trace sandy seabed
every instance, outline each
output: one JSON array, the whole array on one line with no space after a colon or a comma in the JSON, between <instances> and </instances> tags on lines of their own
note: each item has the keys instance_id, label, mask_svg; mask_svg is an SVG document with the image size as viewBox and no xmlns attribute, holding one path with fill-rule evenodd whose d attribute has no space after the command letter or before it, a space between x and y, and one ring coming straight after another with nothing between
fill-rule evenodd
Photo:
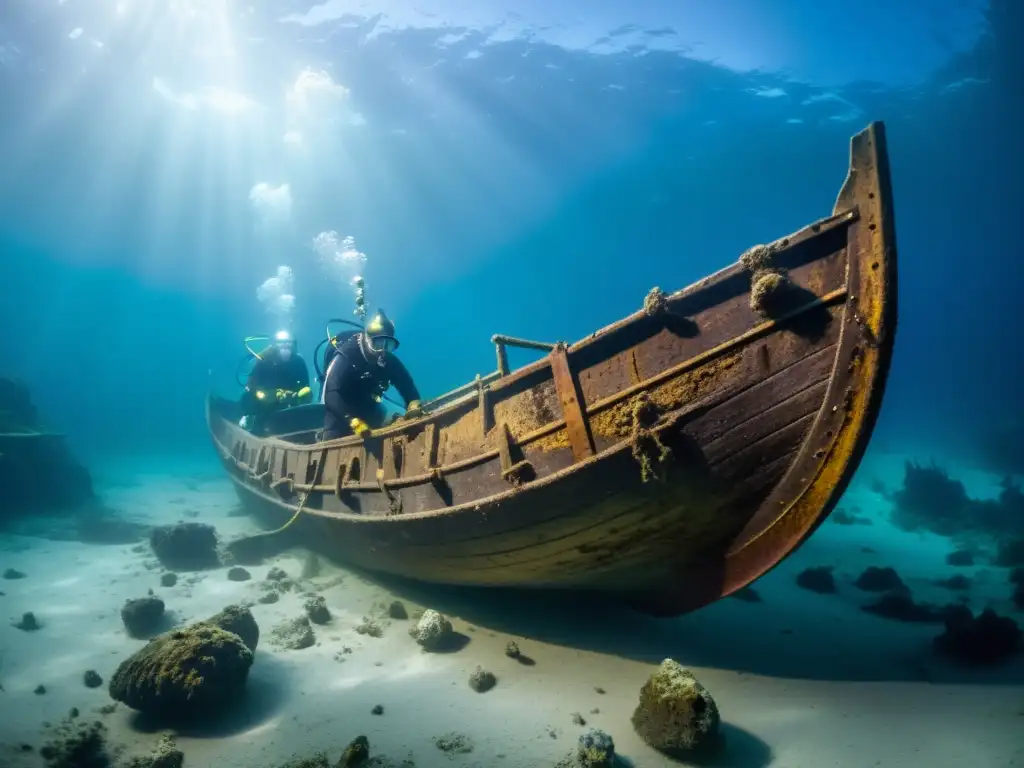
<instances>
[{"instance_id":1,"label":"sandy seabed","mask_svg":"<svg viewBox=\"0 0 1024 768\"><path fill-rule=\"evenodd\" d=\"M824 525L800 551L755 585L762 603L729 599L686 617L656 621L610 605L578 607L564 597L544 594L496 595L405 585L394 591L324 561L321 574L306 584L325 597L334 619L317 630L317 645L303 650L278 650L268 638L274 624L302 615L302 597L296 590L282 594L279 603L252 607L262 635L244 698L225 720L175 732L187 766L268 767L324 749L335 759L356 735L368 736L372 754L414 760L417 766L550 767L573 747L579 734L593 726L610 733L625 764L642 768L681 765L645 746L629 725L640 687L662 658L671 657L691 668L719 703L728 746L711 764L733 768L861 768L873 766L983 768L1024 765L1024 661L976 671L952 666L930 650L936 626L898 623L861 612L867 597L850 584L867 565L893 565L919 599L947 603L954 597L934 582L955 572L943 563L951 543L939 537L897 532L884 522L887 502L866 487L870 477L899 486L903 456L871 455L841 504L874 519L875 525ZM295 549L253 568L251 581L230 581L225 568L181 575L175 587L160 586L161 569L147 545L99 545L8 533L0 538L0 567L21 570L26 578L0 582L3 621L0 634L0 765L42 765L37 749L72 707L107 724L109 740L132 754L149 752L164 733L122 705L107 715L99 710L110 702L105 685L121 660L144 644L126 635L119 613L124 600L155 591L175 621L185 623L211 616L228 604L256 600L271 565L299 577L307 553ZM214 525L223 539L256 530L212 458L150 461L137 457L97 472L102 499L129 519L150 525L192 520ZM425 654L408 635L409 621L391 620L380 639L356 633L362 618L398 598L412 611L429 606L445 613L470 641L455 653ZM971 607L991 606L1014 617L1004 570L981 566L954 570L972 576ZM810 565L834 565L839 591L834 596L809 593L794 586L795 574ZM470 737L473 752L451 755L437 749L433 738L454 732ZM466 682L478 664L498 675L497 687L479 695ZM997 493L998 477L960 475L975 496ZM12 627L25 610L34 612L42 628L30 633ZM520 664L503 653L511 639L536 663ZM81 676L92 668L104 678L104 686L87 689ZM40 532L61 522L38 520Z\"/></svg>"}]
</instances>

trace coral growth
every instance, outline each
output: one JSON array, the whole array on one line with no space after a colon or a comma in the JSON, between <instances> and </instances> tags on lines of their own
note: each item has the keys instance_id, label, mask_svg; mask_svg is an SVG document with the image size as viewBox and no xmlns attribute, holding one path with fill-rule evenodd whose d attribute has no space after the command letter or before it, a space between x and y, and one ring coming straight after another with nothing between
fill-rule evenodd
<instances>
[{"instance_id":1,"label":"coral growth","mask_svg":"<svg viewBox=\"0 0 1024 768\"><path fill-rule=\"evenodd\" d=\"M59 725L53 737L40 749L40 754L49 768L107 768L114 764L107 750L106 741L106 731L104 725L98 721L76 723L69 720Z\"/></svg>"},{"instance_id":2,"label":"coral growth","mask_svg":"<svg viewBox=\"0 0 1024 768\"><path fill-rule=\"evenodd\" d=\"M329 623L332 617L330 612L327 606L325 598L319 595L315 595L306 599L303 606L304 610L310 621L316 624L323 625Z\"/></svg>"},{"instance_id":3,"label":"coral growth","mask_svg":"<svg viewBox=\"0 0 1024 768\"><path fill-rule=\"evenodd\" d=\"M454 631L451 622L441 614L432 609L427 609L415 626L410 628L409 632L418 644L428 651L433 651L441 649L453 639Z\"/></svg>"},{"instance_id":4,"label":"coral growth","mask_svg":"<svg viewBox=\"0 0 1024 768\"><path fill-rule=\"evenodd\" d=\"M568 755L556 764L555 768L612 768L616 763L615 745L611 736L601 730L593 729L580 735L575 749Z\"/></svg>"},{"instance_id":5,"label":"coral growth","mask_svg":"<svg viewBox=\"0 0 1024 768\"><path fill-rule=\"evenodd\" d=\"M468 680L470 688L479 693L483 693L488 691L495 687L497 680L496 676L491 672L478 665L470 675Z\"/></svg>"},{"instance_id":6,"label":"coral growth","mask_svg":"<svg viewBox=\"0 0 1024 768\"><path fill-rule=\"evenodd\" d=\"M720 719L717 706L711 695L697 680L691 672L672 659L665 659L655 673L651 675L640 691L639 703L632 717L633 727L647 744L669 754L699 752L714 746L717 742Z\"/></svg>"}]
</instances>

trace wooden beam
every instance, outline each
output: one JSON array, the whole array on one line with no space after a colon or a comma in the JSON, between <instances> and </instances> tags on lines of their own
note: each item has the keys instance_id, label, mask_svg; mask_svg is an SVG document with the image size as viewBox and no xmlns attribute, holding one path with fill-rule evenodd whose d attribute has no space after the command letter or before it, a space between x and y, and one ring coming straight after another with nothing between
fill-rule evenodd
<instances>
[{"instance_id":1,"label":"wooden beam","mask_svg":"<svg viewBox=\"0 0 1024 768\"><path fill-rule=\"evenodd\" d=\"M579 461L594 455L595 449L588 421L581 405L582 397L576 377L569 363L567 349L564 344L560 344L549 354L555 387L558 394L574 459Z\"/></svg>"}]
</instances>

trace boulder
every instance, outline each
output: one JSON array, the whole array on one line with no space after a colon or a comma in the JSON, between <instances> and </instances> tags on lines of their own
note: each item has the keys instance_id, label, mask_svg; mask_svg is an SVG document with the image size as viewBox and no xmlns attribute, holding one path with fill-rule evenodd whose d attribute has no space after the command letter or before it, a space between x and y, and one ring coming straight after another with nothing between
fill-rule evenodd
<instances>
[{"instance_id":1,"label":"boulder","mask_svg":"<svg viewBox=\"0 0 1024 768\"><path fill-rule=\"evenodd\" d=\"M432 609L427 609L417 623L409 631L410 635L427 651L438 650L451 641L454 635L454 630L450 621L440 613Z\"/></svg>"},{"instance_id":2,"label":"boulder","mask_svg":"<svg viewBox=\"0 0 1024 768\"><path fill-rule=\"evenodd\" d=\"M703 751L716 745L719 734L720 717L716 703L709 692L699 682L692 673L673 659L665 659L655 673L651 675L640 691L639 703L632 717L634 729L650 747L669 754L685 754Z\"/></svg>"},{"instance_id":3,"label":"boulder","mask_svg":"<svg viewBox=\"0 0 1024 768\"><path fill-rule=\"evenodd\" d=\"M217 535L214 527L206 524L193 522L183 522L173 525L155 527L150 534L150 543L154 552L164 567L170 570L199 570L218 567L220 562L217 546Z\"/></svg>"},{"instance_id":4,"label":"boulder","mask_svg":"<svg viewBox=\"0 0 1024 768\"><path fill-rule=\"evenodd\" d=\"M127 600L121 610L122 620L129 634L133 637L146 637L160 630L164 620L165 610L165 602L154 595L140 598Z\"/></svg>"},{"instance_id":5,"label":"boulder","mask_svg":"<svg viewBox=\"0 0 1024 768\"><path fill-rule=\"evenodd\" d=\"M259 629L248 609L238 606L230 606L214 616L185 628L159 635L121 664L110 680L109 691L111 697L139 711L170 719L186 719L210 714L237 697L244 686L254 659L253 653L259 639Z\"/></svg>"}]
</instances>

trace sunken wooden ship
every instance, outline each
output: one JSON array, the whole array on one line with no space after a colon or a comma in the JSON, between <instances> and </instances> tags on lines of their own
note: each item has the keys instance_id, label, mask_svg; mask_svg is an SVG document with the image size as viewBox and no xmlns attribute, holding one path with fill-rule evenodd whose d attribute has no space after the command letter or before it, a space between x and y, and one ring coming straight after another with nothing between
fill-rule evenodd
<instances>
[{"instance_id":1,"label":"sunken wooden ship","mask_svg":"<svg viewBox=\"0 0 1024 768\"><path fill-rule=\"evenodd\" d=\"M429 582L460 585L593 590L617 594L650 613L669 615L690 611L742 588L791 554L829 514L847 485L867 446L881 403L893 347L897 313L897 267L893 209L884 125L875 122L852 138L849 172L830 216L742 255L737 263L672 294L653 289L637 312L573 344L543 344L496 336L497 370L427 404L426 417L393 423L364 440L353 437L317 443L322 414L319 404L291 409L270 437L257 437L238 427L234 403L211 396L206 402L212 440L245 506L269 527L292 521L291 531L316 549L359 568ZM510 372L505 351L510 344L543 350L542 360Z\"/></svg>"}]
</instances>

